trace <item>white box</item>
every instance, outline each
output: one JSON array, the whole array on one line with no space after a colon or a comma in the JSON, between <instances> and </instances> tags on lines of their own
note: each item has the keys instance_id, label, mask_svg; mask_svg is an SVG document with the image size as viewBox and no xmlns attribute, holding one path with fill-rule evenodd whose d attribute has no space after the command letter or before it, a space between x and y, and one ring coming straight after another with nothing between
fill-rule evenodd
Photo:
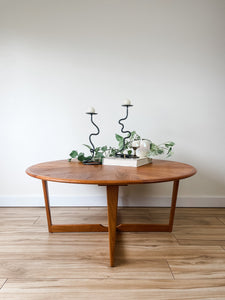
<instances>
[{"instance_id":1,"label":"white box","mask_svg":"<svg viewBox=\"0 0 225 300\"><path fill-rule=\"evenodd\" d=\"M105 165L118 166L135 167L139 167L147 164L152 163L152 159L150 158L129 158L111 157L106 157L108 158L104 158L102 164Z\"/></svg>"}]
</instances>

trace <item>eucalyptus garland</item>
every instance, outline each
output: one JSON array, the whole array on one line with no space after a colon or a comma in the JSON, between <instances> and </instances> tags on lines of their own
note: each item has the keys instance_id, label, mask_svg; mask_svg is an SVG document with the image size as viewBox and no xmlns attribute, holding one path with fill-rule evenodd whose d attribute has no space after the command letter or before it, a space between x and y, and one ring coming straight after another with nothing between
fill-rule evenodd
<instances>
[{"instance_id":1,"label":"eucalyptus garland","mask_svg":"<svg viewBox=\"0 0 225 300\"><path fill-rule=\"evenodd\" d=\"M124 138L121 136L115 133L115 137L118 143L118 148L105 145L103 146L96 147L94 150L94 155L93 159L97 161L101 161L105 157L113 157L117 154L115 153L121 152L121 153L125 152L129 155L133 154L132 153L132 144L134 141L141 140L140 134L139 136L136 132L137 131L132 131L130 136L126 141L124 147L123 146L123 142ZM173 153L172 151L175 144L174 142L170 141L163 143L158 145L147 139L144 139L150 141L150 149L148 153L147 152L147 157L154 157L160 155L166 154L166 157L170 157ZM76 158L80 161L83 162L83 161L91 159L91 155L85 155L85 153L83 152L79 152L76 150L71 150L73 151L69 154L70 158L67 160L70 161L73 159L71 158ZM89 149L89 150L92 149L90 145L85 144L83 145Z\"/></svg>"}]
</instances>

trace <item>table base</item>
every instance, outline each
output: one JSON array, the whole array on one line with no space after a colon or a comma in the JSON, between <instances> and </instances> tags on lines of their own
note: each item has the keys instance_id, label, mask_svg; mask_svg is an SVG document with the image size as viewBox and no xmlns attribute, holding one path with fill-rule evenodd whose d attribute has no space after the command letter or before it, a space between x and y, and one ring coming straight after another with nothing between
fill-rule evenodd
<instances>
[{"instance_id":1,"label":"table base","mask_svg":"<svg viewBox=\"0 0 225 300\"><path fill-rule=\"evenodd\" d=\"M114 266L114 255L116 240L116 231L125 232L172 232L173 225L176 205L177 196L179 184L179 180L175 180L173 184L173 188L171 206L168 224L121 224L117 225L117 216L118 196L119 186L113 185L106 186L107 190L107 196L108 218L108 227L101 224L62 224L56 225L52 224L51 214L49 202L48 188L47 181L42 180L43 189L45 201L46 212L48 225L48 229L50 233L68 232L109 232L109 242L110 262L110 266Z\"/></svg>"},{"instance_id":2,"label":"table base","mask_svg":"<svg viewBox=\"0 0 225 300\"><path fill-rule=\"evenodd\" d=\"M50 228L49 232L53 233L68 232L108 232L108 226L107 226L100 224L59 224L55 225L51 225ZM132 224L128 223L130 224L120 224L116 226L116 231L119 232L171 232L172 230L169 224L144 224L142 223L138 224L139 223Z\"/></svg>"}]
</instances>

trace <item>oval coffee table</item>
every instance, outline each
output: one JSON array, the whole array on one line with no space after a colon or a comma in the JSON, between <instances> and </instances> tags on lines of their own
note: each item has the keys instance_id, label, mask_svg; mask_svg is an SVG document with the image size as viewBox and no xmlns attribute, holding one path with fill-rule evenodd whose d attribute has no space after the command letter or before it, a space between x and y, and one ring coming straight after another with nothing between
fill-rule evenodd
<instances>
[{"instance_id":1,"label":"oval coffee table","mask_svg":"<svg viewBox=\"0 0 225 300\"><path fill-rule=\"evenodd\" d=\"M114 265L114 253L116 241L116 231L144 231L148 232L153 231L165 231L172 232L179 182L179 180L192 176L196 173L196 169L189 165L182 163L164 160L153 160L152 164L145 165L140 167L126 167L99 165L84 165L77 161L58 160L60 161L54 161L42 163L30 167L25 171L28 175L42 180L48 225L49 232L109 232L110 267ZM104 226L100 224L66 224L56 225L52 224L51 214L50 210L47 181L80 184L93 184L101 186L106 186L107 196L108 218L108 226ZM117 225L117 210L119 186L124 186L132 184L143 184L152 183L167 182L173 180L173 188L171 206L169 220L169 224L121 224Z\"/></svg>"}]
</instances>

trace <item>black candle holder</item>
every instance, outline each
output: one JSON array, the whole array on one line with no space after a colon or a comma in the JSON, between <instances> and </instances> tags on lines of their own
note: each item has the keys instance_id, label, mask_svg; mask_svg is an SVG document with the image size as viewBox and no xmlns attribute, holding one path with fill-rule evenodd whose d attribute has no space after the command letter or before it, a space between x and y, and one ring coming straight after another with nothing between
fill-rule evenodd
<instances>
[{"instance_id":1,"label":"black candle holder","mask_svg":"<svg viewBox=\"0 0 225 300\"><path fill-rule=\"evenodd\" d=\"M95 147L93 143L91 138L93 137L91 136L97 136L100 132L100 130L98 126L94 123L93 119L93 115L97 115L97 113L93 112L88 112L85 114L87 114L91 116L91 120L92 124L96 127L97 131L97 133L91 133L89 136L89 141L92 147L90 150L91 154L91 158L90 158L87 160L83 161L83 164L90 165L98 165L102 164L101 161L97 161L93 160L95 151Z\"/></svg>"},{"instance_id":2,"label":"black candle holder","mask_svg":"<svg viewBox=\"0 0 225 300\"><path fill-rule=\"evenodd\" d=\"M127 136L123 138L123 145L122 150L121 148L118 152L117 151L115 155L116 157L131 158L133 157L133 155L123 154L123 152L125 148L125 143L126 139L127 139L131 136L131 132L128 130L124 131L124 124L121 122L124 121L128 118L128 111L129 107L130 107L134 106L130 104L124 104L121 106L126 107L126 116L118 121L118 123L122 126L121 131L121 132L126 134L127 132L128 134Z\"/></svg>"}]
</instances>

